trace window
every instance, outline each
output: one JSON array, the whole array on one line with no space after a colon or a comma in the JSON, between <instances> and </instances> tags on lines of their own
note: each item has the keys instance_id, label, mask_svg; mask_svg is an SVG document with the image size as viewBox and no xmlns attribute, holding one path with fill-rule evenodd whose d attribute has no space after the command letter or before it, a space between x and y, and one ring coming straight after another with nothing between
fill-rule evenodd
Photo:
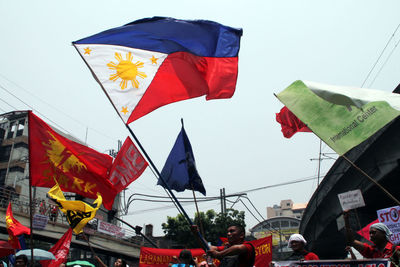
<instances>
[{"instance_id":1,"label":"window","mask_svg":"<svg viewBox=\"0 0 400 267\"><path fill-rule=\"evenodd\" d=\"M289 227L289 221L285 220L283 221L281 221L281 227Z\"/></svg>"},{"instance_id":2,"label":"window","mask_svg":"<svg viewBox=\"0 0 400 267\"><path fill-rule=\"evenodd\" d=\"M0 129L0 143L1 145L1 141L4 139L5 133L5 129L1 128Z\"/></svg>"},{"instance_id":3,"label":"window","mask_svg":"<svg viewBox=\"0 0 400 267\"><path fill-rule=\"evenodd\" d=\"M298 227L299 226L299 222L291 221L290 224L292 227Z\"/></svg>"},{"instance_id":4,"label":"window","mask_svg":"<svg viewBox=\"0 0 400 267\"><path fill-rule=\"evenodd\" d=\"M14 148L17 149L18 148L22 148L20 147L28 149L28 147L29 147L27 143L21 142L14 144Z\"/></svg>"},{"instance_id":5,"label":"window","mask_svg":"<svg viewBox=\"0 0 400 267\"><path fill-rule=\"evenodd\" d=\"M4 187L5 181L5 179L7 171L6 169L1 169L0 172L0 187Z\"/></svg>"},{"instance_id":6,"label":"window","mask_svg":"<svg viewBox=\"0 0 400 267\"><path fill-rule=\"evenodd\" d=\"M24 168L23 168L19 166L16 166L12 167L8 170L11 172L22 172L23 173L24 172Z\"/></svg>"},{"instance_id":7,"label":"window","mask_svg":"<svg viewBox=\"0 0 400 267\"><path fill-rule=\"evenodd\" d=\"M7 139L13 138L14 136L14 132L16 131L16 127L15 125L11 125L11 124L10 122L11 128L8 133L7 135Z\"/></svg>"},{"instance_id":8,"label":"window","mask_svg":"<svg viewBox=\"0 0 400 267\"><path fill-rule=\"evenodd\" d=\"M7 145L9 146L5 146L1 147L0 145L0 162L8 162L10 157L11 149L11 145Z\"/></svg>"},{"instance_id":9,"label":"window","mask_svg":"<svg viewBox=\"0 0 400 267\"><path fill-rule=\"evenodd\" d=\"M23 119L18 122L18 126L16 136L21 136L23 133L25 125L25 119Z\"/></svg>"}]
</instances>

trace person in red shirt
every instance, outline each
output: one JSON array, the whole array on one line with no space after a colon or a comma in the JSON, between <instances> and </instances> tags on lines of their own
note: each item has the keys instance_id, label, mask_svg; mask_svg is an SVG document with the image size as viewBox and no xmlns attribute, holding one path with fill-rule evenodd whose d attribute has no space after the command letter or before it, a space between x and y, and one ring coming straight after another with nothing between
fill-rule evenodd
<instances>
[{"instance_id":1,"label":"person in red shirt","mask_svg":"<svg viewBox=\"0 0 400 267\"><path fill-rule=\"evenodd\" d=\"M391 258L392 262L399 264L400 248L393 245L390 241L391 232L385 224L381 223L376 223L371 225L369 231L370 239L373 244L372 246L366 243L356 240L353 235L352 231L349 225L348 212L344 212L344 218L346 231L346 235L347 243L355 248L363 257L368 258Z\"/></svg>"},{"instance_id":2,"label":"person in red shirt","mask_svg":"<svg viewBox=\"0 0 400 267\"><path fill-rule=\"evenodd\" d=\"M219 267L253 267L255 260L255 248L251 243L244 241L245 235L245 229L240 225L233 225L227 228L227 235L228 243L224 246L217 246L219 247L211 246L207 253L207 257L211 257L220 261ZM192 227L192 231L197 227Z\"/></svg>"},{"instance_id":3,"label":"person in red shirt","mask_svg":"<svg viewBox=\"0 0 400 267\"><path fill-rule=\"evenodd\" d=\"M294 251L293 252L286 260L319 260L319 257L314 253L310 252L305 249L305 244L306 246L307 242L301 234L292 234L289 239L288 246L290 248Z\"/></svg>"}]
</instances>

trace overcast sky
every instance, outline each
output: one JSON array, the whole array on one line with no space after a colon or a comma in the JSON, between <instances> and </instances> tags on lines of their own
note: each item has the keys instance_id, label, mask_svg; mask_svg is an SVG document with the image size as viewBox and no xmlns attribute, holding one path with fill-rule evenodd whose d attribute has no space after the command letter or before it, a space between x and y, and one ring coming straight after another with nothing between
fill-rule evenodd
<instances>
[{"instance_id":1,"label":"overcast sky","mask_svg":"<svg viewBox=\"0 0 400 267\"><path fill-rule=\"evenodd\" d=\"M88 143L93 148L101 152L117 147L117 140L124 140L129 133L81 58L72 46L71 42L144 17L165 16L183 19L207 19L244 30L239 55L239 73L235 95L231 99L207 101L202 97L165 106L129 124L160 171L180 130L180 118L184 118L186 130L192 144L198 169L209 196L218 196L221 187L229 194L310 177L316 177L318 173L318 161L319 147L319 140L313 133L298 133L289 140L283 137L274 115L284 106L273 96L296 80L301 79L330 84L360 87L399 24L400 1L337 0L333 1L268 1L226 1L222 0L184 1L105 1L97 0L75 1L0 1L0 112L33 108L36 114L48 122ZM266 207L279 204L281 199L291 199L297 203L307 202L316 188L317 180L250 192L246 195L265 219ZM394 47L400 36L399 30L391 40L364 86L391 92L400 81L400 51ZM176 216L177 210L170 203L152 203L135 200L124 218L133 225L154 224L154 235L162 235L161 223L166 221L167 216ZM148 169L139 179L129 186L128 194L138 193L167 196ZM235 209L246 210L247 229L256 225L261 218L246 200L242 200L258 218L253 217L240 202L234 205ZM213 201L199 204L202 211L210 209L220 210L220 202ZM321 161L321 174L325 174L334 161L329 159ZM194 212L194 204L184 207L192 218ZM191 192L175 194L179 197L191 197ZM332 152L324 144L321 152Z\"/></svg>"}]
</instances>

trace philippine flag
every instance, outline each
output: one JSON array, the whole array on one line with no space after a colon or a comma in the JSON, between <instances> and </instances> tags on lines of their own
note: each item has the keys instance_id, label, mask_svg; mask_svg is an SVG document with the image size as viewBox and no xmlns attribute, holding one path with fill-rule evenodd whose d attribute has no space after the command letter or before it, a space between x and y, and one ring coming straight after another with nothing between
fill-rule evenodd
<instances>
[{"instance_id":1,"label":"philippine flag","mask_svg":"<svg viewBox=\"0 0 400 267\"><path fill-rule=\"evenodd\" d=\"M232 97L235 91L238 69L238 55L242 30L225 26L215 22L203 20L181 20L163 17L154 17L135 21L121 27L111 29L80 40L73 43L116 109L123 121L127 124L166 104L205 95L207 100Z\"/></svg>"}]
</instances>

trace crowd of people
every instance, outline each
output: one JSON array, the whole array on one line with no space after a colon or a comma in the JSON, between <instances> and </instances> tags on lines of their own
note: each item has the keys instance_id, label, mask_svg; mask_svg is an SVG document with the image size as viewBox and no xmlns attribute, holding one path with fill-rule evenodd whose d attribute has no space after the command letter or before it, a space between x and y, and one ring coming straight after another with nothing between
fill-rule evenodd
<instances>
[{"instance_id":1,"label":"crowd of people","mask_svg":"<svg viewBox=\"0 0 400 267\"><path fill-rule=\"evenodd\" d=\"M221 246L210 246L203 256L206 260L199 262L196 261L190 250L185 249L181 251L178 257L173 257L168 267L216 267L216 263L215 259L219 261L219 267L253 267L255 262L256 255L254 246L249 242L245 241L245 229L239 225L233 225L227 228L227 243ZM355 249L365 258L389 258L394 266L398 266L400 257L400 246L393 245L390 241L391 232L385 224L380 223L376 223L370 226L369 233L372 245L356 240L349 225L347 211L344 215L347 245L346 250L352 253L351 246ZM288 246L292 251L291 255L285 261L300 261L319 260L319 257L314 253L306 250L307 240L300 234L292 234L288 241ZM40 263L36 263L32 266L25 255L20 255L15 258L15 267L41 267ZM120 258L114 262L114 267L127 267L126 261ZM95 259L100 267L109 267L103 263L99 257L95 256ZM199 239L202 235L197 235L198 231L197 227L193 225L192 231ZM4 261L0 261L0 267L8 267ZM356 259L353 253L351 258ZM270 266L274 266L271 262Z\"/></svg>"},{"instance_id":2,"label":"crowd of people","mask_svg":"<svg viewBox=\"0 0 400 267\"><path fill-rule=\"evenodd\" d=\"M350 253L352 259L357 259L351 248L352 247L360 253L364 258L369 259L385 258L390 259L392 266L399 266L400 252L400 246L393 245L390 241L391 232L385 224L381 223L376 223L370 226L369 233L372 245L360 241L355 239L352 231L349 225L348 218L348 212L344 213L347 247L344 249ZM228 244L218 247L211 246L205 256L220 260L219 267L253 267L255 260L255 248L248 242L244 241L245 233L244 228L238 225L233 225L228 228L227 233ZM289 261L300 261L319 260L318 255L305 249L308 241L300 234L292 234L289 239L288 246L293 252L284 260ZM214 267L214 261L206 261L198 263L194 260L189 250L183 250L176 262L171 265L173 267ZM194 233L199 230L196 227Z\"/></svg>"}]
</instances>

